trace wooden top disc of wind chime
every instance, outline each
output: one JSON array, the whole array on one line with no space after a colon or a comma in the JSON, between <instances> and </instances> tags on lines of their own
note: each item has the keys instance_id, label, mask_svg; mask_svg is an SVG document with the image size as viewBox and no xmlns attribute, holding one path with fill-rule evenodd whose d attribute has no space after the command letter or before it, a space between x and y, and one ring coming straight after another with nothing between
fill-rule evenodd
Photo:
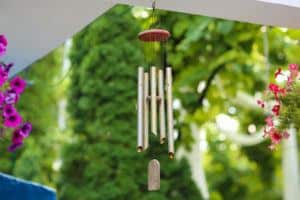
<instances>
[{"instance_id":1,"label":"wooden top disc of wind chime","mask_svg":"<svg viewBox=\"0 0 300 200\"><path fill-rule=\"evenodd\" d=\"M148 29L150 30L146 30L140 33L139 32L138 39L144 42L163 42L167 41L170 36L170 35L169 31L162 29Z\"/></svg>"}]
</instances>

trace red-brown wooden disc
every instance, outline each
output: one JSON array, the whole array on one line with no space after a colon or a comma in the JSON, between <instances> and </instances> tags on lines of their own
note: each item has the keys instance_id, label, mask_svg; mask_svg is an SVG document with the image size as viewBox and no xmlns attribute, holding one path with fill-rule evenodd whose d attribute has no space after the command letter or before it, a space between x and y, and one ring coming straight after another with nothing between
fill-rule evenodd
<instances>
[{"instance_id":1,"label":"red-brown wooden disc","mask_svg":"<svg viewBox=\"0 0 300 200\"><path fill-rule=\"evenodd\" d=\"M160 29L151 29L149 30L144 31L140 33L139 33L138 37L141 41L146 42L162 42L166 41L170 37L170 33L166 30Z\"/></svg>"}]
</instances>

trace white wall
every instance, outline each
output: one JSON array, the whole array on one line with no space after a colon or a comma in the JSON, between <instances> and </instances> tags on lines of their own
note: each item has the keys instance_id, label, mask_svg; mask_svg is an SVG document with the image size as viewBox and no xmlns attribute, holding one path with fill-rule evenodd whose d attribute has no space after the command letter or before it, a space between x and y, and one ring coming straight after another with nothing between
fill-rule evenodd
<instances>
[{"instance_id":1,"label":"white wall","mask_svg":"<svg viewBox=\"0 0 300 200\"><path fill-rule=\"evenodd\" d=\"M53 0L28 0L24 1L16 0L0 0L0 34L8 35L9 43L8 54L5 58L6 61L14 61L16 64L14 71L16 73L43 56L62 43L81 29L97 17L117 3L124 3L134 5L151 6L152 0ZM157 0L158 7L169 10L216 17L255 23L295 28L300 28L300 9L298 1L294 0L266 0L262 1L252 0ZM283 5L277 3L285 3Z\"/></svg>"}]
</instances>

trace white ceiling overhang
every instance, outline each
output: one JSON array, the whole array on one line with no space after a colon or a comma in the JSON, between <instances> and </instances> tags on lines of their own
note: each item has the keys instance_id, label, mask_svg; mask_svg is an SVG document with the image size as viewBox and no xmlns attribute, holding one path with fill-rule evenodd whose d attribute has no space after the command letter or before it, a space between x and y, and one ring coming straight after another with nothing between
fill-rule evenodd
<instances>
[{"instance_id":1,"label":"white ceiling overhang","mask_svg":"<svg viewBox=\"0 0 300 200\"><path fill-rule=\"evenodd\" d=\"M29 0L25 1L15 0L0 0L0 34L5 34L9 40L9 47L7 56L3 58L7 61L11 61L15 62L16 66L13 73L20 71L49 52L81 29L93 20L118 3L151 7L151 0L88 0L84 1L76 0L46 0L42 1L36 0ZM300 28L300 1L296 0L157 0L157 7L162 9L221 18L261 24L293 28Z\"/></svg>"}]
</instances>

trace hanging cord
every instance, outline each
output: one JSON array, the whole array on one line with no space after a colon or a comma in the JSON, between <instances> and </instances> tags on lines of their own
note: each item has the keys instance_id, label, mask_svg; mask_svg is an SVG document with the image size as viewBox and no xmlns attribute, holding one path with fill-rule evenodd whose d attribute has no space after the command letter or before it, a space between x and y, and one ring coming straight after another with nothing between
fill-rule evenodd
<instances>
[{"instance_id":1,"label":"hanging cord","mask_svg":"<svg viewBox=\"0 0 300 200\"><path fill-rule=\"evenodd\" d=\"M150 28L151 29L157 27L159 27L161 22L160 23L160 19L158 15L157 8L157 2L158 1L154 0L152 2L151 20L149 29Z\"/></svg>"},{"instance_id":2,"label":"hanging cord","mask_svg":"<svg viewBox=\"0 0 300 200\"><path fill-rule=\"evenodd\" d=\"M151 66L155 65L155 64L157 61L157 59L155 55L155 42L146 42L146 45L149 50L150 55L151 59L150 60L148 69L149 68L150 70ZM151 5L152 9L151 13L149 29L153 29L155 26L155 22L156 6L156 0L153 0Z\"/></svg>"},{"instance_id":3,"label":"hanging cord","mask_svg":"<svg viewBox=\"0 0 300 200\"><path fill-rule=\"evenodd\" d=\"M157 60L160 64L164 71L167 66L167 53L166 51L167 41L162 41L164 42L160 42L160 50L161 58ZM161 25L161 21L156 10L157 1L155 0L153 0L152 3L152 20L153 20L151 24L151 28L157 27L157 28ZM153 51L155 54L155 42L153 42Z\"/></svg>"},{"instance_id":4,"label":"hanging cord","mask_svg":"<svg viewBox=\"0 0 300 200\"><path fill-rule=\"evenodd\" d=\"M154 28L155 28L156 24L155 26L156 22L156 16L155 18L156 12L156 0L153 0L152 3L152 18L151 29ZM155 50L155 46L156 46L155 42L151 42L150 44L151 44L153 55L153 62L154 62L153 64L157 62L157 57L154 55L156 54Z\"/></svg>"},{"instance_id":5,"label":"hanging cord","mask_svg":"<svg viewBox=\"0 0 300 200\"><path fill-rule=\"evenodd\" d=\"M155 17L156 11L155 13L156 9L156 0L153 0L152 3L152 9L151 20L150 29L152 29L155 25Z\"/></svg>"},{"instance_id":6,"label":"hanging cord","mask_svg":"<svg viewBox=\"0 0 300 200\"><path fill-rule=\"evenodd\" d=\"M166 51L167 45L167 41L163 42L161 44L161 56L162 54L161 60L161 64L164 69L166 68L168 64L167 61L167 49Z\"/></svg>"}]
</instances>

